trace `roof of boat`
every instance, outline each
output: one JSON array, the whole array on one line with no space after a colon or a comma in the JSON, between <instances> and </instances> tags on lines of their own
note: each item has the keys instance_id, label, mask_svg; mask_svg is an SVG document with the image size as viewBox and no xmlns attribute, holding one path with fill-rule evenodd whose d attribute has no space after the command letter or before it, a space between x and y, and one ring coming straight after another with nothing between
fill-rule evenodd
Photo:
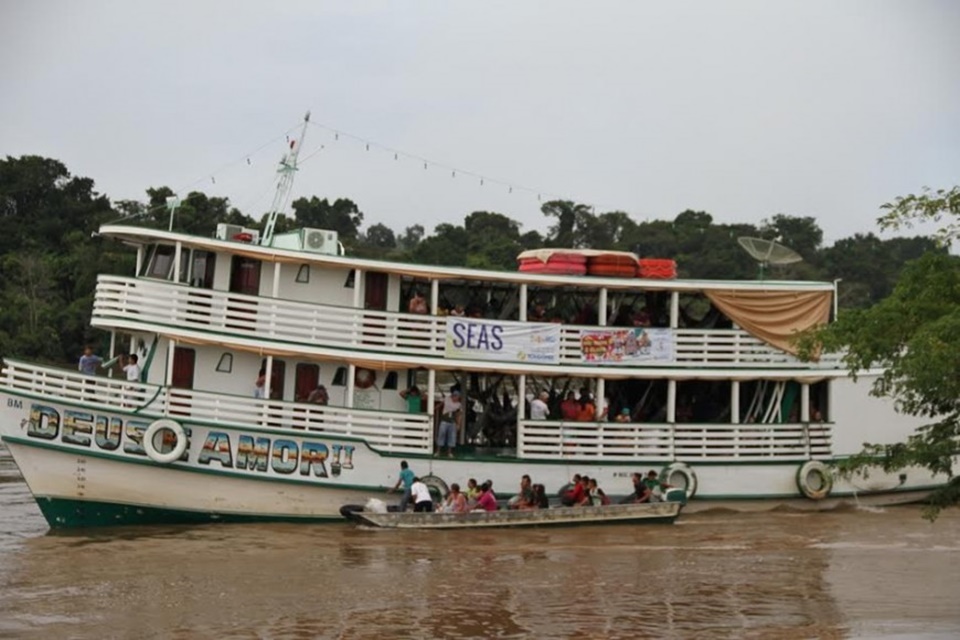
<instances>
[{"instance_id":1,"label":"roof of boat","mask_svg":"<svg viewBox=\"0 0 960 640\"><path fill-rule=\"evenodd\" d=\"M761 291L833 291L834 283L818 281L666 279L621 278L574 275L553 275L524 272L484 270L450 266L428 265L340 256L269 247L157 229L125 225L104 225L100 230L101 235L136 245L164 242L171 243L179 242L188 247L251 257L270 262L306 263L345 268L388 272L416 278L454 280L469 280L489 282L540 284L555 286L561 285L589 288L665 290L678 290L731 289Z\"/></svg>"}]
</instances>

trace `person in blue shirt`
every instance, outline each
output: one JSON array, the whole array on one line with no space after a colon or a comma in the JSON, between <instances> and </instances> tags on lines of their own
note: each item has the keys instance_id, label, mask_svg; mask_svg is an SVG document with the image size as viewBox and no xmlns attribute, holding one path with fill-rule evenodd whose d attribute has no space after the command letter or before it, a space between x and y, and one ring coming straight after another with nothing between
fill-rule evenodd
<instances>
[{"instance_id":1,"label":"person in blue shirt","mask_svg":"<svg viewBox=\"0 0 960 640\"><path fill-rule=\"evenodd\" d=\"M102 365L102 359L93 353L93 349L89 346L87 346L79 360L78 366L78 370L85 375L96 375L97 369Z\"/></svg>"},{"instance_id":2,"label":"person in blue shirt","mask_svg":"<svg viewBox=\"0 0 960 640\"><path fill-rule=\"evenodd\" d=\"M408 463L405 460L400 462L401 469L398 480L394 487L389 492L394 492L403 486L403 494L399 506L399 511L405 511L408 503L411 497L411 488L415 479L415 475L413 471L409 469Z\"/></svg>"}]
</instances>

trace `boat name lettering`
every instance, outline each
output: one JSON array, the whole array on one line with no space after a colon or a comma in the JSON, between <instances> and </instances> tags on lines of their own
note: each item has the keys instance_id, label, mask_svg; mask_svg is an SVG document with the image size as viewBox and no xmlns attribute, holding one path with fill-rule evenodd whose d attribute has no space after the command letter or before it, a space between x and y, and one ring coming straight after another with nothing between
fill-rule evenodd
<instances>
[{"instance_id":1,"label":"boat name lettering","mask_svg":"<svg viewBox=\"0 0 960 640\"><path fill-rule=\"evenodd\" d=\"M59 440L66 444L85 447L95 446L103 451L115 451L123 444L122 451L127 454L146 457L142 442L144 433L150 424L150 420L128 420L124 422L121 418L96 415L88 411L68 409L61 412L51 406L35 403L31 405L27 428L27 436L45 440ZM180 460L187 460L186 451ZM184 428L188 436L191 430Z\"/></svg>"},{"instance_id":2,"label":"boat name lettering","mask_svg":"<svg viewBox=\"0 0 960 640\"><path fill-rule=\"evenodd\" d=\"M22 403L19 399L7 397L7 407L9 408L22 409Z\"/></svg>"},{"instance_id":3,"label":"boat name lettering","mask_svg":"<svg viewBox=\"0 0 960 640\"><path fill-rule=\"evenodd\" d=\"M353 469L353 457L356 446L336 444L331 445L310 441L297 442L287 438L272 439L265 437L255 437L244 434L238 435L235 457L230 434L220 431L209 431L197 459L198 464L210 466L215 462L224 468L233 468L246 471L267 472L269 467L274 473L287 475L295 473L298 469L301 476L327 477L340 475L341 471Z\"/></svg>"},{"instance_id":4,"label":"boat name lettering","mask_svg":"<svg viewBox=\"0 0 960 640\"><path fill-rule=\"evenodd\" d=\"M197 456L196 462L201 465L233 469L240 471L289 475L299 471L299 475L325 478L339 476L343 470L352 470L356 445L330 444L306 440L299 441L286 437L275 438L210 430L207 434ZM26 424L26 433L28 437L51 441L58 440L65 444L146 457L142 436L153 420L124 420L118 417L96 415L89 411L68 409L60 411L48 405L33 403ZM178 461L189 462L191 427L183 426L189 444Z\"/></svg>"},{"instance_id":5,"label":"boat name lettering","mask_svg":"<svg viewBox=\"0 0 960 640\"><path fill-rule=\"evenodd\" d=\"M452 326L453 340L453 346L459 349L479 349L499 351L503 349L503 326L482 324L473 322L454 322Z\"/></svg>"}]
</instances>

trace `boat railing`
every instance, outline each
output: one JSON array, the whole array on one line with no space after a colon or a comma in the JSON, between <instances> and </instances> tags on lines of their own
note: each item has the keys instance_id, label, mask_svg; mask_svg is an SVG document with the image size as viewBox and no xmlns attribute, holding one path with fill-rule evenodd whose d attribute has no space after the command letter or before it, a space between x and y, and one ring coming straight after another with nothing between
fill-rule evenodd
<instances>
[{"instance_id":1,"label":"boat railing","mask_svg":"<svg viewBox=\"0 0 960 640\"><path fill-rule=\"evenodd\" d=\"M156 332L166 327L215 331L219 338L227 336L265 341L306 344L353 351L362 350L419 356L442 356L445 346L447 317L382 311L244 295L146 279L101 275L98 279L92 322L96 326L107 328L118 327ZM818 363L803 363L793 356L770 346L740 329L680 329L671 331L674 355L672 361L649 363L658 366L694 366L788 368L837 368L837 356L827 355ZM583 365L582 330L596 331L603 328L563 325L561 329L560 363L567 365Z\"/></svg>"},{"instance_id":2,"label":"boat railing","mask_svg":"<svg viewBox=\"0 0 960 640\"><path fill-rule=\"evenodd\" d=\"M828 423L725 424L679 423L674 424L650 423L585 422L524 420L519 426L518 455L523 458L542 459L566 458L584 460L632 461L638 459L663 461L705 459L718 462L749 459L800 460L831 456L832 426Z\"/></svg>"},{"instance_id":3,"label":"boat railing","mask_svg":"<svg viewBox=\"0 0 960 640\"><path fill-rule=\"evenodd\" d=\"M144 421L162 417L183 418L185 422L196 422L263 429L296 430L333 436L345 436L364 440L372 447L385 452L408 453L430 453L433 441L431 418L426 414L415 414L318 405L252 398L133 382L101 376L92 376L66 370L6 360L0 374L0 385L10 391L81 405L82 410L120 411L142 416Z\"/></svg>"}]
</instances>

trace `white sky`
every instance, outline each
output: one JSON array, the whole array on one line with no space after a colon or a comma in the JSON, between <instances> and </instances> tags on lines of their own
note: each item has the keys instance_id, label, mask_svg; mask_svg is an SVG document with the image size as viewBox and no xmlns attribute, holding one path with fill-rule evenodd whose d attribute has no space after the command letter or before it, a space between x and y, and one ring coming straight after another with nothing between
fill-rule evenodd
<instances>
[{"instance_id":1,"label":"white sky","mask_svg":"<svg viewBox=\"0 0 960 640\"><path fill-rule=\"evenodd\" d=\"M310 108L314 121L413 154L484 175L596 206L596 212L623 209L638 219L670 219L686 208L707 210L717 222L757 222L776 213L816 217L828 241L875 230L879 204L926 186L960 184L960 1L616 2L322 2L317 0L273 2L0 0L0 155L38 154L61 159L74 174L89 176L113 199L143 199L146 187L166 185L227 196L246 213L259 216L270 203L272 172L283 148L282 136ZM303 165L293 196L348 197L359 203L367 224L382 222L399 232L410 224L460 223L471 210L499 211L523 223L525 230L547 228L536 194L491 184L404 158L310 127L303 155L325 145ZM246 155L270 139L271 144L246 160Z\"/></svg>"}]
</instances>

